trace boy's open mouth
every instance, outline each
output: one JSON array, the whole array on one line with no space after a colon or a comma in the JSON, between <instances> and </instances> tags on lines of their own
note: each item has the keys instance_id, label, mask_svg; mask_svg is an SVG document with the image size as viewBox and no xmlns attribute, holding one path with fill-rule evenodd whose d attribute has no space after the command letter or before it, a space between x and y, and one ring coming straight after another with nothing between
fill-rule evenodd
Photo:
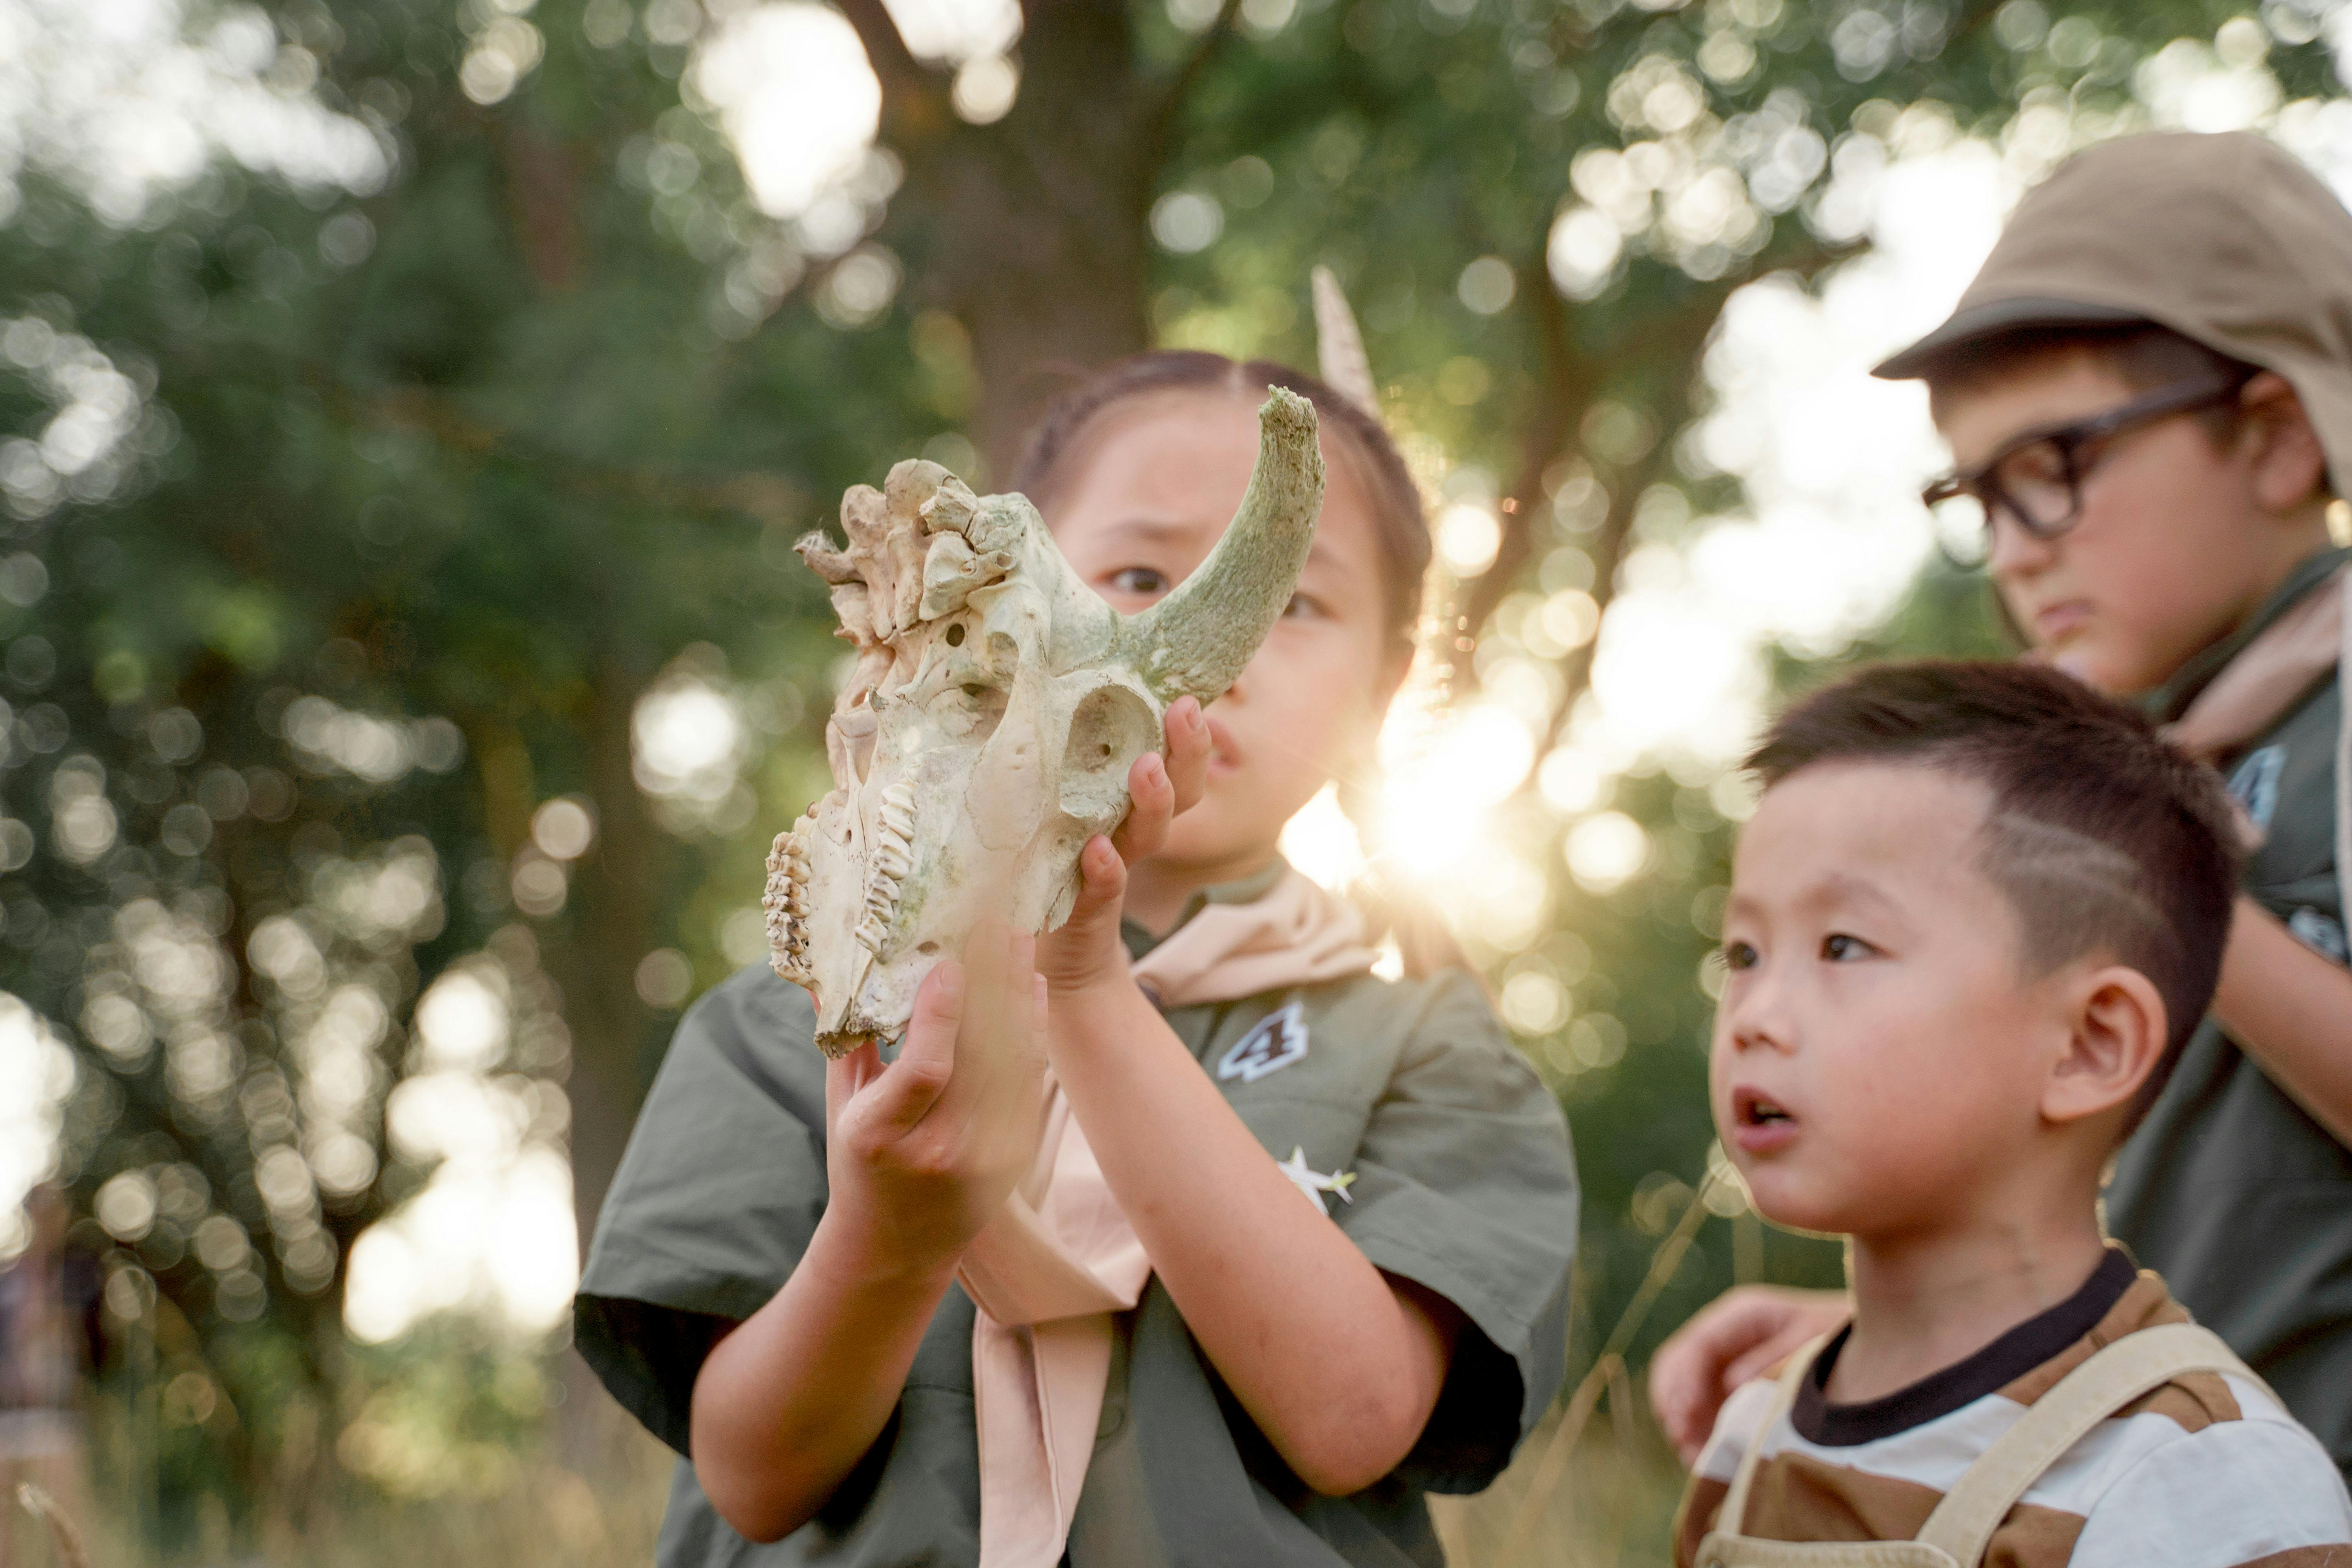
<instances>
[{"instance_id":1,"label":"boy's open mouth","mask_svg":"<svg viewBox=\"0 0 2352 1568\"><path fill-rule=\"evenodd\" d=\"M1775 1146L1793 1137L1798 1123L1793 1114L1769 1097L1755 1089L1743 1087L1735 1089L1732 1095L1733 1128L1734 1140L1744 1149L1753 1152Z\"/></svg>"}]
</instances>

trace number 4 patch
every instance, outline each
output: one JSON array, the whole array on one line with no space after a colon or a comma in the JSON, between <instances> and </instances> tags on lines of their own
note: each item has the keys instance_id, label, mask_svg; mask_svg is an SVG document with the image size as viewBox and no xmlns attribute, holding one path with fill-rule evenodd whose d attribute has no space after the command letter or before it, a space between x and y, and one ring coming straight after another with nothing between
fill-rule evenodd
<instances>
[{"instance_id":1,"label":"number 4 patch","mask_svg":"<svg viewBox=\"0 0 2352 1568\"><path fill-rule=\"evenodd\" d=\"M1294 1001L1258 1023L1220 1059L1216 1069L1218 1079L1254 1082L1304 1058L1308 1052L1308 1037L1300 1003Z\"/></svg>"}]
</instances>

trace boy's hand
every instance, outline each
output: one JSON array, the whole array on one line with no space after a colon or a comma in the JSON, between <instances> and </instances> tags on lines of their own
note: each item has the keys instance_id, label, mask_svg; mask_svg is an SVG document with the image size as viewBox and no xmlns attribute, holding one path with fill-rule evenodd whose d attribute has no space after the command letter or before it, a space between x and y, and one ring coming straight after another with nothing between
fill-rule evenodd
<instances>
[{"instance_id":1,"label":"boy's hand","mask_svg":"<svg viewBox=\"0 0 2352 1568\"><path fill-rule=\"evenodd\" d=\"M1105 983L1127 984L1128 963L1119 931L1129 865L1157 852L1165 843L1173 816L1197 804L1204 791L1211 740L1198 700L1188 697L1172 703L1165 713L1166 755L1146 752L1131 767L1129 783L1132 806L1115 834L1090 839L1078 858L1082 886L1066 925L1037 939L1037 966L1055 990L1069 992Z\"/></svg>"},{"instance_id":2,"label":"boy's hand","mask_svg":"<svg viewBox=\"0 0 2352 1568\"><path fill-rule=\"evenodd\" d=\"M866 1264L877 1273L905 1274L950 1269L1028 1171L1039 1143L1045 1058L1045 985L1034 970L1034 940L991 919L973 931L960 963L951 959L938 963L919 992L903 1048L887 1068L871 1041L827 1066L829 1212L838 1214L874 1250Z\"/></svg>"},{"instance_id":3,"label":"boy's hand","mask_svg":"<svg viewBox=\"0 0 2352 1568\"><path fill-rule=\"evenodd\" d=\"M1728 1395L1853 1313L1852 1299L1843 1292L1745 1285L1727 1292L1679 1328L1660 1348L1650 1363L1648 1384L1653 1411L1686 1466L1696 1461Z\"/></svg>"}]
</instances>

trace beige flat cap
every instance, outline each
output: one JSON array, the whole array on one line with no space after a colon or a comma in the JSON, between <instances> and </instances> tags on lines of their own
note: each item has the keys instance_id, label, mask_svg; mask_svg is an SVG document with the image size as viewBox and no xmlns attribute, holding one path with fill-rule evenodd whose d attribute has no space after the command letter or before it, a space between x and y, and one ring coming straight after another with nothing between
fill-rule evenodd
<instances>
[{"instance_id":1,"label":"beige flat cap","mask_svg":"<svg viewBox=\"0 0 2352 1568\"><path fill-rule=\"evenodd\" d=\"M1921 378L2000 334L2025 328L2157 323L2230 356L2277 373L2294 386L2326 449L2337 495L2352 495L2352 214L2311 171L2278 145L2254 133L2162 132L2130 136L2091 147L2066 161L2022 200L1948 321L1873 371L1886 380Z\"/></svg>"}]
</instances>

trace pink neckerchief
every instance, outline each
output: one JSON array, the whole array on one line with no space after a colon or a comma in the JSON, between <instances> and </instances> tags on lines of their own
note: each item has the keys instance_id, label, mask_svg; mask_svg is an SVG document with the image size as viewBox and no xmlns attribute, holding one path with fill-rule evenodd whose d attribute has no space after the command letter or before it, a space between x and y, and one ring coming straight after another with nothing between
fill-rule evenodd
<instances>
[{"instance_id":1,"label":"pink neckerchief","mask_svg":"<svg viewBox=\"0 0 2352 1568\"><path fill-rule=\"evenodd\" d=\"M2343 657L2347 592L2352 592L2352 569L2340 568L2303 595L2230 660L2165 731L2168 739L2201 760L2214 761L2266 732Z\"/></svg>"},{"instance_id":2,"label":"pink neckerchief","mask_svg":"<svg viewBox=\"0 0 2352 1568\"><path fill-rule=\"evenodd\" d=\"M1066 1100L1049 1076L1044 1133L1032 1172L964 1254L958 1279L977 1305L971 1353L980 1458L982 1568L1055 1568L1061 1559L1094 1447L1113 1345L1113 1314L1134 1307L1151 1271L1142 1245L1121 1211ZM1225 1001L1368 973L1377 958L1354 908L1290 868L1265 895L1246 904L1209 905L1131 968L1135 977L1165 1007Z\"/></svg>"},{"instance_id":3,"label":"pink neckerchief","mask_svg":"<svg viewBox=\"0 0 2352 1568\"><path fill-rule=\"evenodd\" d=\"M2335 668L2340 682L2352 668L2352 566L2343 566L2315 584L2236 654L2165 731L2167 737L2196 757L2211 763L2271 730L2315 684ZM2344 690L2336 748L2336 858L2342 913L2352 921L2352 690ZM2263 834L2241 810L2238 820L2247 850L2260 847Z\"/></svg>"}]
</instances>

